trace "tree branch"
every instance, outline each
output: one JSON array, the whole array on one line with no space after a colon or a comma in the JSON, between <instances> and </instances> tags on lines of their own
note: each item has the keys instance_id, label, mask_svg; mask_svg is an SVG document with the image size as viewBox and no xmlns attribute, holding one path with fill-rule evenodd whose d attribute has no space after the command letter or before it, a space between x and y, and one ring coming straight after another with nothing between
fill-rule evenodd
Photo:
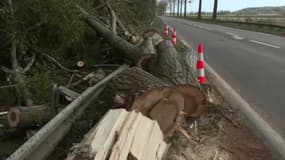
<instances>
[{"instance_id":1,"label":"tree branch","mask_svg":"<svg viewBox=\"0 0 285 160\"><path fill-rule=\"evenodd\" d=\"M11 73L9 74L13 73L13 70L8 68L4 66L1 66L1 70L6 73Z\"/></svg>"},{"instance_id":2,"label":"tree branch","mask_svg":"<svg viewBox=\"0 0 285 160\"><path fill-rule=\"evenodd\" d=\"M79 13L81 13L88 24L106 39L109 43L111 45L115 48L121 51L129 58L136 62L140 59L140 48L133 45L126 41L120 37L114 34L113 33L113 32L107 29L107 28L97 21L93 17L77 4L74 4L76 9L78 9Z\"/></svg>"},{"instance_id":3,"label":"tree branch","mask_svg":"<svg viewBox=\"0 0 285 160\"><path fill-rule=\"evenodd\" d=\"M113 9L112 8L112 7L109 2L108 4L107 2L106 6L109 11L112 18L111 17L112 21L112 29L114 34L117 35L117 30L116 32L117 24L117 20L116 15Z\"/></svg>"},{"instance_id":4,"label":"tree branch","mask_svg":"<svg viewBox=\"0 0 285 160\"><path fill-rule=\"evenodd\" d=\"M13 40L12 45L11 52L10 53L11 57L11 61L13 70L16 70L18 68L17 53L16 55L17 49L17 44L15 40Z\"/></svg>"},{"instance_id":5,"label":"tree branch","mask_svg":"<svg viewBox=\"0 0 285 160\"><path fill-rule=\"evenodd\" d=\"M36 57L34 52L31 60L24 69L23 72L25 73L30 70L30 69L33 65L35 61L35 57Z\"/></svg>"},{"instance_id":6,"label":"tree branch","mask_svg":"<svg viewBox=\"0 0 285 160\"><path fill-rule=\"evenodd\" d=\"M56 59L49 55L40 51L33 49L35 51L41 54L43 57L52 62L57 66L63 70L67 72L69 72L73 73L74 71L64 66L56 60Z\"/></svg>"}]
</instances>

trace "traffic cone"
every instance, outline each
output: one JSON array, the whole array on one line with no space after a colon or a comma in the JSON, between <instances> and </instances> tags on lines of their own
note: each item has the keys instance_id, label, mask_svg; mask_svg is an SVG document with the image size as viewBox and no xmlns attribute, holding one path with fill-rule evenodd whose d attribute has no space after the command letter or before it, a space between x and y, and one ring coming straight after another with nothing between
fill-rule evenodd
<instances>
[{"instance_id":1,"label":"traffic cone","mask_svg":"<svg viewBox=\"0 0 285 160\"><path fill-rule=\"evenodd\" d=\"M198 53L197 68L196 66L197 70L197 74L199 83L202 85L206 83L205 70L205 64L203 55L204 53L203 45L201 42L198 47Z\"/></svg>"},{"instance_id":2,"label":"traffic cone","mask_svg":"<svg viewBox=\"0 0 285 160\"><path fill-rule=\"evenodd\" d=\"M177 43L177 37L176 28L173 29L172 41L173 45L176 45Z\"/></svg>"},{"instance_id":3,"label":"traffic cone","mask_svg":"<svg viewBox=\"0 0 285 160\"><path fill-rule=\"evenodd\" d=\"M166 24L164 33L167 38L169 35L169 25L167 25Z\"/></svg>"}]
</instances>

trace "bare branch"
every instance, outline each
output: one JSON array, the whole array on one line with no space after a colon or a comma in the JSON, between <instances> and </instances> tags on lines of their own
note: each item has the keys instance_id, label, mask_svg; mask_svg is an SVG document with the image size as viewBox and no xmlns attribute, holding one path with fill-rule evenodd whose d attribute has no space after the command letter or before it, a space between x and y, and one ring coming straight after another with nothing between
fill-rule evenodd
<instances>
[{"instance_id":1,"label":"bare branch","mask_svg":"<svg viewBox=\"0 0 285 160\"><path fill-rule=\"evenodd\" d=\"M10 51L11 56L12 66L13 70L16 70L18 66L17 55L17 44L15 40L13 40L12 44L11 53Z\"/></svg>"},{"instance_id":2,"label":"bare branch","mask_svg":"<svg viewBox=\"0 0 285 160\"><path fill-rule=\"evenodd\" d=\"M41 52L38 52L43 55L43 57L52 62L55 64L57 65L55 66L57 66L63 70L67 72L69 72L73 73L74 71L64 66L56 60L56 59L49 55L45 53Z\"/></svg>"},{"instance_id":3,"label":"bare branch","mask_svg":"<svg viewBox=\"0 0 285 160\"><path fill-rule=\"evenodd\" d=\"M34 53L33 54L33 55L31 60L24 69L23 72L25 73L30 70L30 69L33 65L35 61L35 57L36 57Z\"/></svg>"},{"instance_id":4,"label":"bare branch","mask_svg":"<svg viewBox=\"0 0 285 160\"><path fill-rule=\"evenodd\" d=\"M112 30L115 35L117 35L117 30L116 32L117 24L116 15L113 9L112 8L112 7L109 2L108 4L107 2L106 6L109 11L112 18L111 17L112 21Z\"/></svg>"},{"instance_id":5,"label":"bare branch","mask_svg":"<svg viewBox=\"0 0 285 160\"><path fill-rule=\"evenodd\" d=\"M13 73L13 70L10 69L4 66L1 66L1 70L6 73Z\"/></svg>"},{"instance_id":6,"label":"bare branch","mask_svg":"<svg viewBox=\"0 0 285 160\"><path fill-rule=\"evenodd\" d=\"M16 84L11 84L13 85L8 85L0 86L0 89L10 88L19 86Z\"/></svg>"}]
</instances>

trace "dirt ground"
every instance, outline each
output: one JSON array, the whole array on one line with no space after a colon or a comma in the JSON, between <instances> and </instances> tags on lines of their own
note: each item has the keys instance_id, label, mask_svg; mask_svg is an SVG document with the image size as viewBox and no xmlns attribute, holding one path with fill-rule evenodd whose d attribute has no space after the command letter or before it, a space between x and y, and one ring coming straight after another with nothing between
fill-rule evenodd
<instances>
[{"instance_id":1,"label":"dirt ground","mask_svg":"<svg viewBox=\"0 0 285 160\"><path fill-rule=\"evenodd\" d=\"M177 134L171 141L171 146L169 152L167 156L167 160L270 160L272 159L270 151L268 149L261 139L257 136L244 124L242 119L238 112L230 107L219 95L215 90L212 90L209 95L212 102L208 104L207 109L207 113L197 121L197 125L196 136L195 133L195 127L191 126L192 123L187 123L184 127L192 138L190 139L185 138L182 134Z\"/></svg>"}]
</instances>

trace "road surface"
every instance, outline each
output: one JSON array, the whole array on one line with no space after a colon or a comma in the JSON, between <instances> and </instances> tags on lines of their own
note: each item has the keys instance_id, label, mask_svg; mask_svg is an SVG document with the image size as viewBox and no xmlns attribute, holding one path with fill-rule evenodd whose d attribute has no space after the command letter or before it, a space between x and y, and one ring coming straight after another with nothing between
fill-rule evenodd
<instances>
[{"instance_id":1,"label":"road surface","mask_svg":"<svg viewBox=\"0 0 285 160\"><path fill-rule=\"evenodd\" d=\"M190 21L181 19L177 19L168 17L164 17L163 19L165 23L177 29L177 37L186 41L195 49L201 41L204 45L205 59L215 70L222 77L266 120L279 134L285 138L285 124L282 122L285 121L285 38L277 36L255 32L237 29L221 26Z\"/></svg>"}]
</instances>

